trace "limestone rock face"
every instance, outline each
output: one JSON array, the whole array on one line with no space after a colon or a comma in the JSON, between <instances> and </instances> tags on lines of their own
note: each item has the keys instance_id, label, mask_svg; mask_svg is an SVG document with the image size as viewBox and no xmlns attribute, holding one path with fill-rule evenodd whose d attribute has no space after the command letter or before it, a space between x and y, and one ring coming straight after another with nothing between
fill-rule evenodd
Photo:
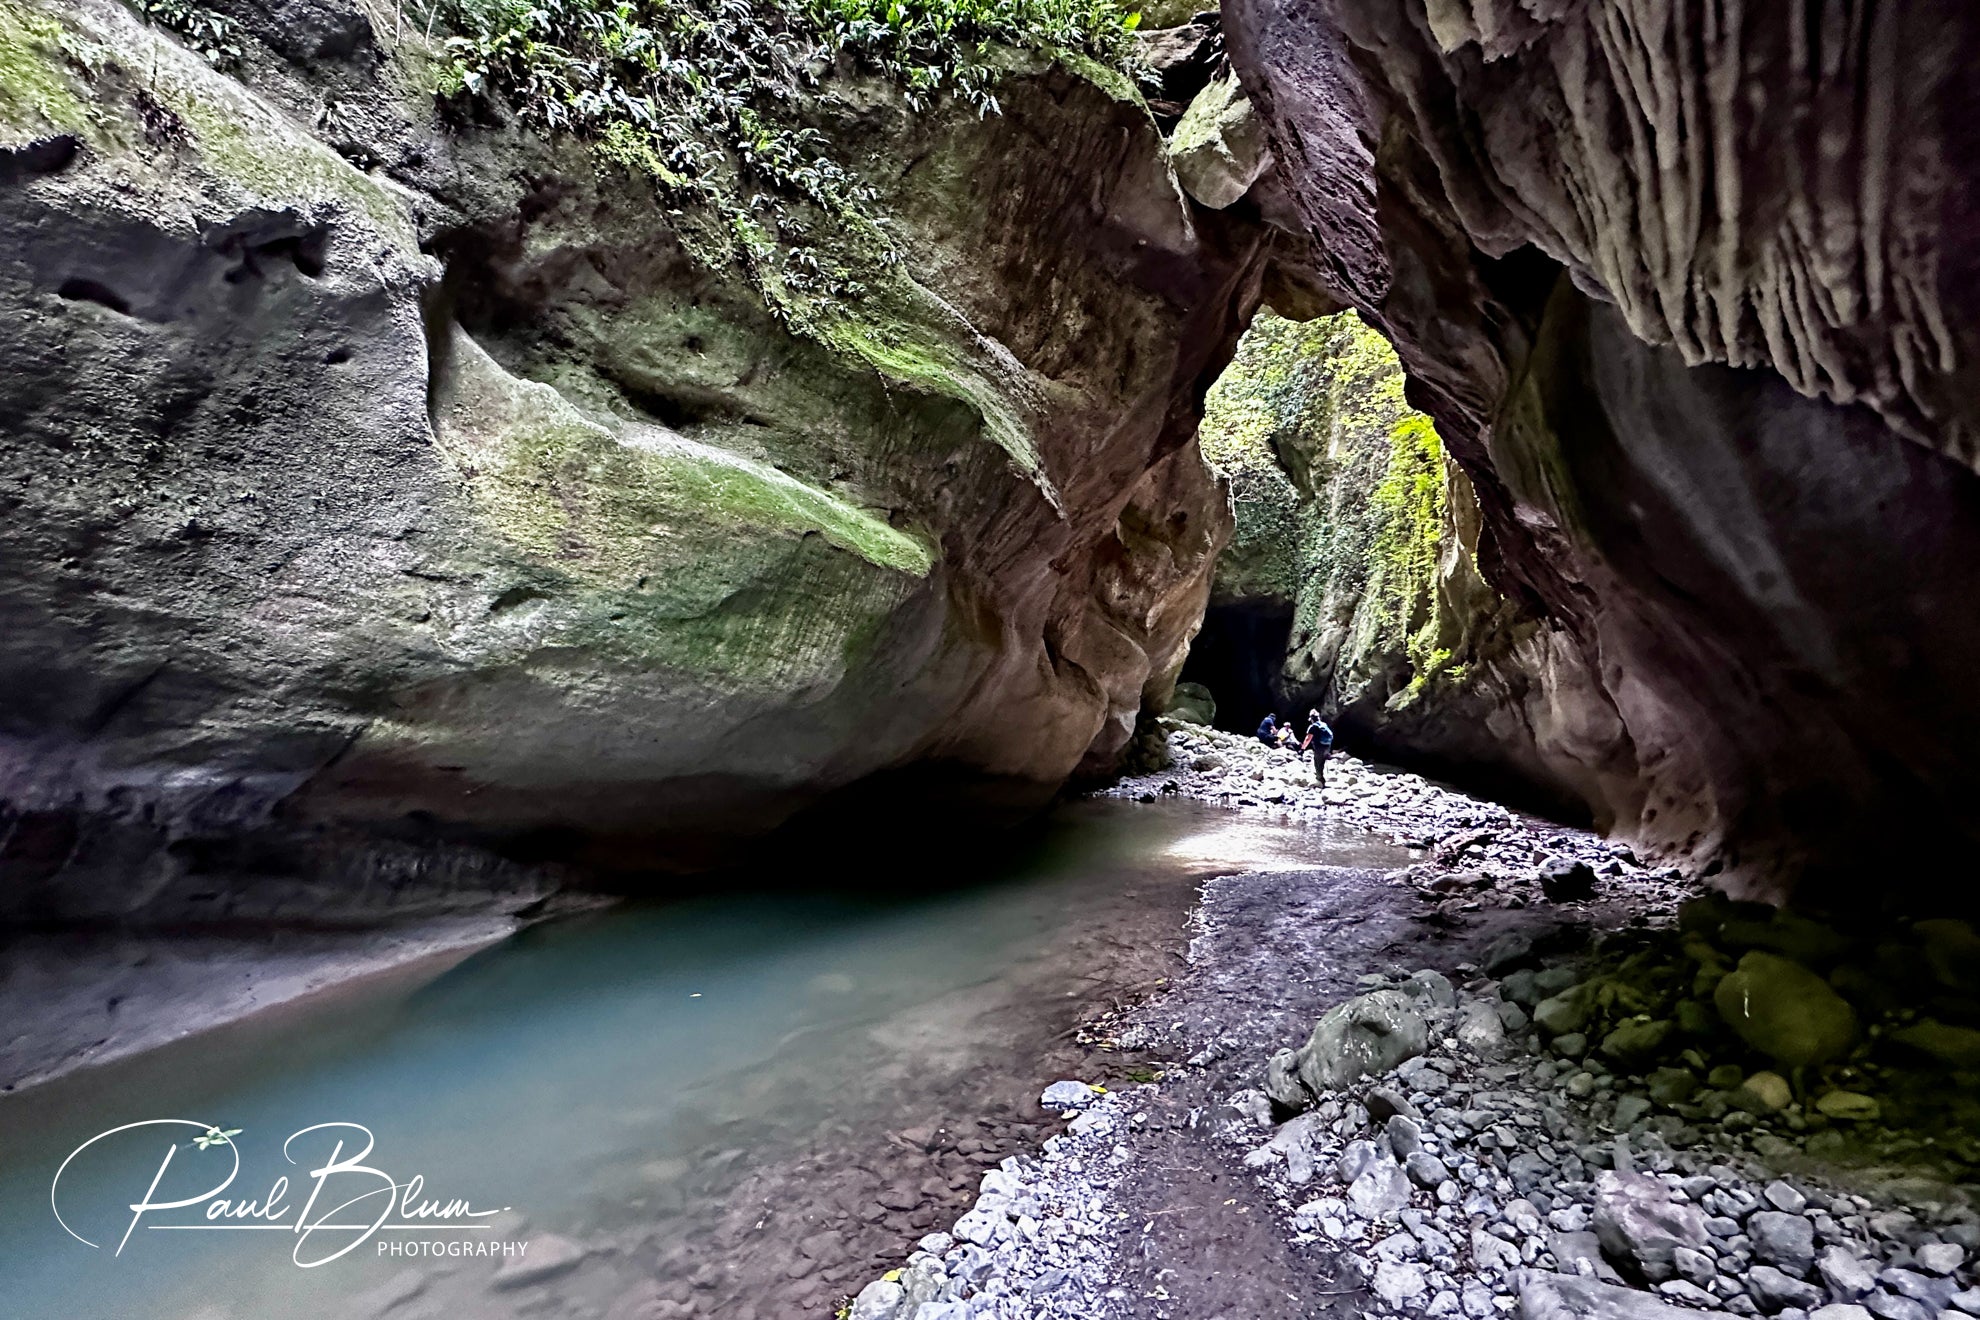
<instances>
[{"instance_id":1,"label":"limestone rock face","mask_svg":"<svg viewBox=\"0 0 1980 1320\"><path fill-rule=\"evenodd\" d=\"M1022 805L1118 758L1145 703L1165 699L1199 618L1229 515L1193 446L1196 403L1256 303L1272 246L1259 220L1205 212L1180 193L1147 107L1107 79L1014 54L993 117L955 106L913 114L892 87L845 74L819 88L818 121L887 153L856 152L902 254L899 279L818 334L793 333L739 273L699 262L650 187L511 128L443 129L414 62L388 55L364 11L328 0L293 0L229 78L108 0L33 7L0 0L0 359L0 508L0 916L234 919L446 906L507 883L504 856L638 867L699 862L841 789L905 767Z\"/></svg>"},{"instance_id":2,"label":"limestone rock face","mask_svg":"<svg viewBox=\"0 0 1980 1320\"><path fill-rule=\"evenodd\" d=\"M1980 701L1967 675L1980 627L1968 607L1980 578L1980 478L1974 474L1976 281L1970 256L1980 161L1961 114L1980 25L1970 6L1934 3L1855 11L1744 10L1725 23L1709 5L1612 5L1234 0L1223 17L1234 66L1270 137L1276 182L1327 255L1336 291L1392 335L1423 407L1473 486L1481 516L1477 560L1485 580L1548 628L1549 664L1572 680L1536 694L1508 672L1496 718L1533 726L1541 756L1623 832L1663 854L1713 866L1735 890L1774 895L1815 857L1846 887L1858 862L1901 875L1890 841L1973 839L1980 766L1959 753L1980 735Z\"/></svg>"}]
</instances>

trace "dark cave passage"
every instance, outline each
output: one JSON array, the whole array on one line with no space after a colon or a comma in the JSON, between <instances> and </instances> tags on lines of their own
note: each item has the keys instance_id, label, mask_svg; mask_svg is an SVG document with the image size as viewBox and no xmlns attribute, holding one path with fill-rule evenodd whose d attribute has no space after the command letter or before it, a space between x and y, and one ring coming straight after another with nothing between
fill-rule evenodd
<instances>
[{"instance_id":1,"label":"dark cave passage","mask_svg":"<svg viewBox=\"0 0 1980 1320\"><path fill-rule=\"evenodd\" d=\"M1282 666L1287 650L1293 618L1292 605L1266 601L1248 601L1207 607L1202 629L1193 642L1180 679L1205 685L1216 699L1215 727L1234 732L1251 732L1269 710L1285 718Z\"/></svg>"}]
</instances>

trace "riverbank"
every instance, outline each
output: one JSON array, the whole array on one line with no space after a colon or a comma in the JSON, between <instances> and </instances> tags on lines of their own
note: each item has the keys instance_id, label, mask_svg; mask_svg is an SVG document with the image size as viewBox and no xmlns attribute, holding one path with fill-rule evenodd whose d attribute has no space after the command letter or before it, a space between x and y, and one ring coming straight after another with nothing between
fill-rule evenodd
<instances>
[{"instance_id":1,"label":"riverbank","mask_svg":"<svg viewBox=\"0 0 1980 1320\"><path fill-rule=\"evenodd\" d=\"M1391 872L1339 868L1227 875L1206 885L1185 974L1160 996L1109 1025L1111 1043L1149 1050L1167 1061L1150 1082L1123 1091L1054 1087L1070 1124L1035 1154L1005 1161L952 1233L925 1239L898 1276L871 1284L849 1308L854 1320L953 1320L969 1317L1459 1316L1647 1320L1698 1312L1839 1320L1925 1320L1980 1311L1971 1262L1980 1239L1969 1187L1973 1164L1943 1149L1951 1134L1912 1127L1840 1083L1873 1076L1893 1098L1906 1093L1901 1077L1857 1053L1828 1068L1785 1068L1698 1015L1697 991L1751 948L1809 941L1807 924L1705 900L1609 844L1339 756L1322 795L1305 764L1209 731L1178 729L1169 735L1175 766L1109 790L1129 798L1200 797L1251 811L1313 813L1383 831L1421 859ZM1666 987L1687 956L1697 987ZM1943 1097L1958 1079L1926 1078Z\"/></svg>"},{"instance_id":2,"label":"riverbank","mask_svg":"<svg viewBox=\"0 0 1980 1320\"><path fill-rule=\"evenodd\" d=\"M225 1320L280 1314L302 1320L443 1320L447 1316L635 1320L688 1315L754 1320L831 1315L850 1291L896 1262L904 1244L953 1223L974 1201L981 1176L1008 1156L1037 1150L1063 1123L1039 1102L1040 1078L1087 1073L1124 1087L1162 1067L1163 1054L1102 1044L1091 1032L1184 971L1188 923L1205 881L1219 874L1350 862L1379 870L1405 865L1408 853L1376 839L1174 799L1153 805L1100 799L1067 803L1027 832L974 840L968 859L918 853L853 854L862 883L835 891L776 870L757 889L663 903L636 903L532 926L434 976L374 979L0 1099L0 1126L21 1158L0 1170L0 1289L36 1313L186 1315ZM353 1257L303 1273L255 1235L152 1234L109 1271L86 1248L48 1245L49 1177L64 1154L97 1132L162 1113L224 1120L256 1170L280 1164L283 1135L327 1116L372 1127L381 1165L482 1204L513 1207L495 1229L530 1243L529 1269L501 1273L479 1261ZM139 1194L114 1180L69 1194L110 1214Z\"/></svg>"},{"instance_id":3,"label":"riverbank","mask_svg":"<svg viewBox=\"0 0 1980 1320\"><path fill-rule=\"evenodd\" d=\"M513 914L490 913L346 930L274 929L228 933L143 934L111 931L26 934L7 939L0 956L0 1094L26 1090L88 1067L104 1065L335 990L358 990L372 977L401 974L430 978L474 951L513 934L524 922Z\"/></svg>"}]
</instances>

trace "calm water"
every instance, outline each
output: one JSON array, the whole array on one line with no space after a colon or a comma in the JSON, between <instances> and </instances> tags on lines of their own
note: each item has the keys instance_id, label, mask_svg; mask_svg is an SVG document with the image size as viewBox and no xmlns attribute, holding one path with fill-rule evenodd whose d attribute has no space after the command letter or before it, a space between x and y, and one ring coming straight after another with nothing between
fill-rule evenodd
<instances>
[{"instance_id":1,"label":"calm water","mask_svg":"<svg viewBox=\"0 0 1980 1320\"><path fill-rule=\"evenodd\" d=\"M912 899L778 893L621 909L537 927L442 970L383 978L0 1101L0 1315L81 1317L448 1317L646 1314L623 1306L628 1280L667 1271L669 1235L728 1213L763 1165L912 1123L992 1056L1026 1047L1024 1023L1043 1020L1077 980L1067 942L1084 927L1219 872L1310 863L1397 865L1395 853L1368 841L1191 806L1088 802L1063 809L986 883ZM223 1197L262 1200L285 1173L290 1225L334 1139L363 1140L350 1128L303 1137L286 1162L283 1139L314 1124L364 1124L378 1144L364 1164L402 1181L421 1174L427 1198L505 1212L471 1230L381 1232L339 1260L299 1270L290 1253L324 1256L358 1237L328 1230L300 1246L292 1230L191 1231L204 1207L150 1212L113 1256L170 1143L178 1143L150 1201L191 1198L216 1186L234 1156L190 1145L196 1128L140 1128L89 1146L61 1177L62 1216L95 1250L65 1234L51 1212L50 1184L65 1156L97 1133L156 1118L233 1128L242 1169ZM490 1260L378 1257L380 1241L534 1240L547 1232L585 1244L593 1257L549 1286L502 1289ZM312 1218L378 1181L353 1172L330 1179ZM941 857L901 864L900 882L942 875ZM369 1223L374 1199L329 1221Z\"/></svg>"}]
</instances>

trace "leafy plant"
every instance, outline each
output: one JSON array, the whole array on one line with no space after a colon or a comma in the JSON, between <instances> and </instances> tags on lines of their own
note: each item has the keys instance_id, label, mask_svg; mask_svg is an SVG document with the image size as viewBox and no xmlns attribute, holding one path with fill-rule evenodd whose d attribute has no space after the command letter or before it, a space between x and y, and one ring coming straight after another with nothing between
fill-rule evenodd
<instances>
[{"instance_id":1,"label":"leafy plant","mask_svg":"<svg viewBox=\"0 0 1980 1320\"><path fill-rule=\"evenodd\" d=\"M228 69L238 64L242 56L235 25L231 20L190 0L133 0L134 7L149 21L177 35L185 45L218 69Z\"/></svg>"},{"instance_id":2,"label":"leafy plant","mask_svg":"<svg viewBox=\"0 0 1980 1320\"><path fill-rule=\"evenodd\" d=\"M917 111L948 95L986 115L997 112L993 47L998 44L1067 51L1122 67L1133 61L1132 31L1140 19L1109 0L518 0L439 0L448 27L442 87L468 97L500 98L537 129L577 134L610 164L646 177L674 202L698 206L717 218L703 236L721 258L747 270L786 319L803 319L806 305L860 297L868 274L809 238L814 224L852 235L866 265L886 267L899 260L883 229L868 213L874 190L832 156L824 135L800 122L801 99L846 58L896 81Z\"/></svg>"}]
</instances>

